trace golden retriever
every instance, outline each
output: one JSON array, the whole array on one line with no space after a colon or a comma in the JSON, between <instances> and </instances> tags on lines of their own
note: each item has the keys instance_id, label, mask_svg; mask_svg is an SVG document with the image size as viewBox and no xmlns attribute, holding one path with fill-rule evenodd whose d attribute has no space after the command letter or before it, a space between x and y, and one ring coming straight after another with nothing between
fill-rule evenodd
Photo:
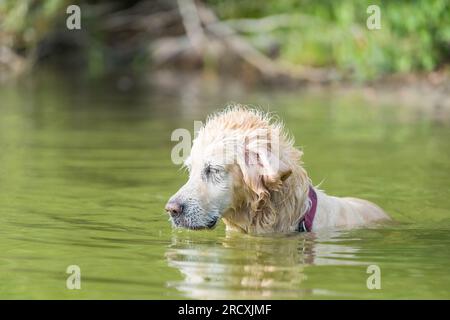
<instances>
[{"instance_id":1,"label":"golden retriever","mask_svg":"<svg viewBox=\"0 0 450 320\"><path fill-rule=\"evenodd\" d=\"M252 234L293 232L298 231L315 231L325 228L363 226L375 221L390 219L383 210L371 202L355 198L341 198L327 195L313 186L301 162L302 152L293 145L294 141L285 131L282 123L271 118L267 113L240 105L234 105L208 118L207 122L199 131L193 143L190 155L184 162L189 171L189 180L167 203L166 209L174 226L195 229L213 228L221 217L226 225L227 230L236 230Z\"/></svg>"}]
</instances>

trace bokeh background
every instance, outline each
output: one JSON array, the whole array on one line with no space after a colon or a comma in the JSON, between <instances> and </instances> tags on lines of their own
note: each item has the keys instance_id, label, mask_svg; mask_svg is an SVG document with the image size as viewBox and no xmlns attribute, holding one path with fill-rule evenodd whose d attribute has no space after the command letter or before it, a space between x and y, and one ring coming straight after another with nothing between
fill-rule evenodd
<instances>
[{"instance_id":1,"label":"bokeh background","mask_svg":"<svg viewBox=\"0 0 450 320\"><path fill-rule=\"evenodd\" d=\"M20 60L31 60L36 64L52 62L88 72L91 77L124 71L136 74L148 73L150 68L172 67L238 75L250 69L262 76L273 78L281 76L322 81L349 79L360 81L377 79L386 74L416 72L428 72L443 68L449 61L450 18L448 1L442 0L424 1L317 1L301 0L261 1L212 0L198 1L78 1L56 0L41 1L29 0L3 0L0 5L2 58L2 68L16 70ZM66 9L71 3L81 6L82 29L78 31L68 30L66 26ZM379 30L369 30L366 25L369 14L366 8L374 4L380 7L382 24Z\"/></svg>"}]
</instances>

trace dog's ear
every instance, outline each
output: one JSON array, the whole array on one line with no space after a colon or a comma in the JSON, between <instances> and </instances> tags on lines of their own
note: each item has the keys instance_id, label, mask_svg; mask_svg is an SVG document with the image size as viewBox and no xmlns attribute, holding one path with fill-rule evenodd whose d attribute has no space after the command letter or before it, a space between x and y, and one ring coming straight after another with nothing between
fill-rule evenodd
<instances>
[{"instance_id":1,"label":"dog's ear","mask_svg":"<svg viewBox=\"0 0 450 320\"><path fill-rule=\"evenodd\" d=\"M270 191L279 191L281 188L285 180L288 179L292 172L291 168L285 163L281 160L279 155L274 153L270 151L263 151L258 153L258 157L259 161L258 165L261 178L266 188Z\"/></svg>"},{"instance_id":2,"label":"dog's ear","mask_svg":"<svg viewBox=\"0 0 450 320\"><path fill-rule=\"evenodd\" d=\"M284 181L289 178L292 172L291 168L282 160L277 146L270 144L263 140L264 143L246 143L245 146L244 156L240 164L241 169L244 181L247 187L251 192L253 197L252 208L255 209L262 206L270 200L270 192L281 190Z\"/></svg>"},{"instance_id":3,"label":"dog's ear","mask_svg":"<svg viewBox=\"0 0 450 320\"><path fill-rule=\"evenodd\" d=\"M265 187L270 191L278 191L281 187L283 183L291 174L292 170L288 164L283 161L286 157L282 157L279 143L268 135L265 136L260 134L256 136L256 138L245 144L245 166L253 168L253 173L256 173L258 179L260 179Z\"/></svg>"},{"instance_id":4,"label":"dog's ear","mask_svg":"<svg viewBox=\"0 0 450 320\"><path fill-rule=\"evenodd\" d=\"M247 203L249 206L251 217L256 224L261 226L268 225L272 225L276 220L276 212L273 203L272 192L280 191L285 180L288 179L293 171L283 163L273 158L276 156L270 153L246 151L247 159L240 165L245 186Z\"/></svg>"},{"instance_id":5,"label":"dog's ear","mask_svg":"<svg viewBox=\"0 0 450 320\"><path fill-rule=\"evenodd\" d=\"M284 143L280 146L280 132L272 130L272 132L259 134L257 132L252 132L250 137L246 138L242 152L238 152L238 164L242 172L243 178L246 205L248 206L248 211L255 224L261 226L269 226L276 222L277 216L277 207L274 201L280 197L276 193L282 190L292 173L292 164L300 160L301 152L288 146L290 143Z\"/></svg>"}]
</instances>

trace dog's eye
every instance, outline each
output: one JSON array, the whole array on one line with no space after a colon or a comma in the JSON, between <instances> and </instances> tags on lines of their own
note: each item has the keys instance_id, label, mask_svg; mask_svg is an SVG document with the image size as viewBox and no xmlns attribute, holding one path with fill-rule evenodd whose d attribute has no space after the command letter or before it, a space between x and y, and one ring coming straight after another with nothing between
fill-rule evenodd
<instances>
[{"instance_id":1,"label":"dog's eye","mask_svg":"<svg viewBox=\"0 0 450 320\"><path fill-rule=\"evenodd\" d=\"M219 170L216 168L212 167L209 165L205 168L204 172L206 176L210 176L210 175L218 173Z\"/></svg>"},{"instance_id":2,"label":"dog's eye","mask_svg":"<svg viewBox=\"0 0 450 320\"><path fill-rule=\"evenodd\" d=\"M211 165L207 165L204 170L203 174L206 179L204 180L211 178L211 177L215 179L213 180L218 180L219 177L221 172L221 169L216 167L212 167Z\"/></svg>"}]
</instances>

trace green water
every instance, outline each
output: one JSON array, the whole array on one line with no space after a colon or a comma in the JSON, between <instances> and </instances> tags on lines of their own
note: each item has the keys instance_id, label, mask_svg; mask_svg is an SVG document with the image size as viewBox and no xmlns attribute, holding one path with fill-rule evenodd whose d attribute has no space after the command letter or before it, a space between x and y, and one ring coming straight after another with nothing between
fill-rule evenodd
<instances>
[{"instance_id":1,"label":"green water","mask_svg":"<svg viewBox=\"0 0 450 320\"><path fill-rule=\"evenodd\" d=\"M75 80L69 83L61 78L30 78L20 83L0 86L0 298L61 299L109 298L113 299L236 298L318 299L323 298L450 298L450 183L450 124L394 103L370 103L358 96L323 92L271 92L267 90L245 90L238 83L216 86L209 83L186 82L174 87L144 87L123 92L111 85ZM193 131L193 120L203 120L206 115L231 101L260 105L279 114L305 151L304 164L314 181L330 194L356 196L372 200L384 208L397 222L384 228L272 237L257 237L226 233L222 223L213 231L172 230L163 208L166 201L186 180L186 174L170 161L170 152L175 143L170 140L172 130L183 127ZM77 264L81 270L81 290L66 289L66 267ZM369 290L366 285L367 265L377 264L381 271L381 290Z\"/></svg>"}]
</instances>

